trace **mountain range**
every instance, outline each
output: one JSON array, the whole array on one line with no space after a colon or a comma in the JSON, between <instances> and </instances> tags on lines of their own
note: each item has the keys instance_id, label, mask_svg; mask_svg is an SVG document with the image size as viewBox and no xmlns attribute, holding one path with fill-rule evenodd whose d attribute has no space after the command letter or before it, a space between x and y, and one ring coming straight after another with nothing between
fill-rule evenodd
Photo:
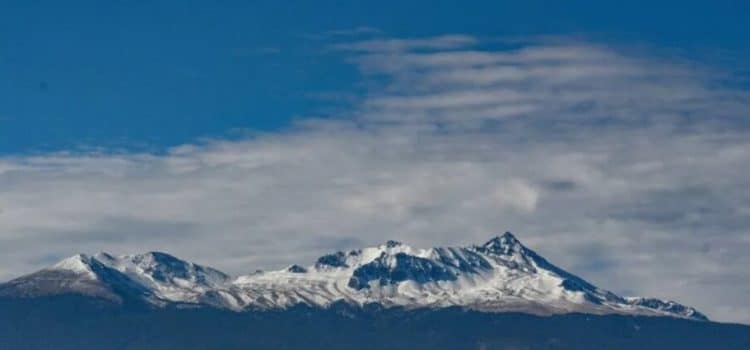
<instances>
[{"instance_id":1,"label":"mountain range","mask_svg":"<svg viewBox=\"0 0 750 350\"><path fill-rule=\"evenodd\" d=\"M478 245L419 249L391 240L379 246L327 254L306 266L292 265L277 271L260 271L233 277L216 269L186 261L161 252L116 256L105 253L72 256L44 269L0 284L0 349L246 349L585 349L750 349L750 326L713 322L696 309L671 301L652 298L624 297L598 287L554 265L522 243L509 232Z\"/></svg>"},{"instance_id":2,"label":"mountain range","mask_svg":"<svg viewBox=\"0 0 750 350\"><path fill-rule=\"evenodd\" d=\"M101 252L92 256L80 254L67 258L52 266L0 285L0 297L17 297L30 298L60 295L79 295L108 301L118 304L143 304L155 307L208 307L238 311L265 309L284 309L300 304L323 309L337 302L360 306L370 304L411 309L456 307L485 312L520 312L538 315L574 313L666 316L706 321L707 317L696 309L673 301L639 297L623 297L594 285L554 265L521 243L513 234L507 232L479 245L419 249L394 241L389 241L380 246L323 255L310 266L293 265L278 271L260 271L234 278L216 269L185 261L162 252L117 256Z\"/></svg>"}]
</instances>

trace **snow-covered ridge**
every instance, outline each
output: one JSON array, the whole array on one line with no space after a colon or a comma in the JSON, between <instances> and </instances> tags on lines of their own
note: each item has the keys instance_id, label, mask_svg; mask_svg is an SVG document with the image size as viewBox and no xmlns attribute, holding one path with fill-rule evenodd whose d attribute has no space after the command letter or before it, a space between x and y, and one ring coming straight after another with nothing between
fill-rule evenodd
<instances>
[{"instance_id":1,"label":"snow-covered ridge","mask_svg":"<svg viewBox=\"0 0 750 350\"><path fill-rule=\"evenodd\" d=\"M481 311L498 312L514 311L541 314L580 312L601 314L614 313L680 317L702 320L708 319L695 309L675 302L649 298L625 298L600 288L552 264L524 245L510 233L506 232L481 245L417 249L391 240L380 246L324 255L310 266L293 265L278 271L258 272L233 278L215 269L181 260L166 253L154 252L134 255L114 256L104 253L91 256L80 254L66 259L48 268L0 285L0 295L30 297L74 293L109 299L119 302L135 300L157 306L174 305L210 306L240 311L249 309L284 308L300 303L323 308L338 301L359 305L370 303L411 308L458 306Z\"/></svg>"}]
</instances>

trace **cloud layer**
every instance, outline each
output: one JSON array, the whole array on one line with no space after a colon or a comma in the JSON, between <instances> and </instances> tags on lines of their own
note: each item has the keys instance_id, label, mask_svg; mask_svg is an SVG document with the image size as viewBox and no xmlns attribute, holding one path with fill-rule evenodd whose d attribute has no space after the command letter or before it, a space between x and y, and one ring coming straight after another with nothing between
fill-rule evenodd
<instances>
[{"instance_id":1,"label":"cloud layer","mask_svg":"<svg viewBox=\"0 0 750 350\"><path fill-rule=\"evenodd\" d=\"M241 141L216 140L177 147L163 154L60 153L0 159L0 279L6 279L33 270L74 252L164 250L235 273L310 261L322 253L396 239L419 246L479 243L496 233L511 230L542 255L601 286L621 293L668 297L697 307L716 319L750 323L750 273L743 267L750 264L750 176L750 141L747 118L750 113L749 94L731 80L731 72L722 72L680 59L583 42L555 39L495 43L460 34L429 38L380 38L331 45L361 70L366 91L347 112L324 119L308 119L283 132L256 135Z\"/></svg>"}]
</instances>

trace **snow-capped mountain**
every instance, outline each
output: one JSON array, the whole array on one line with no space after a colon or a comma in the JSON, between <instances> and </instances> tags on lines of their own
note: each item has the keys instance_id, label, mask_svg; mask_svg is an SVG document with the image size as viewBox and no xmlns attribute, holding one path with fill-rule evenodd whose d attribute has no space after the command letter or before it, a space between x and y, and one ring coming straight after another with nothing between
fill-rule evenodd
<instances>
[{"instance_id":1,"label":"snow-capped mountain","mask_svg":"<svg viewBox=\"0 0 750 350\"><path fill-rule=\"evenodd\" d=\"M233 278L215 269L184 261L164 253L154 252L136 255L113 256L102 252L92 256L79 254L37 272L0 285L0 296L29 297L76 294L99 298L121 303L137 301L160 307L169 305L202 307L207 306L236 310L287 308L299 304L323 308L339 301L359 306L372 303L410 308L437 308L453 306L488 312L520 312L545 315L575 312L602 314L612 313L679 317L706 321L707 317L693 308L674 302L651 298L625 298L597 287L549 262L522 244L511 233L507 232L481 245L419 249L393 241L379 246L325 255L309 266L293 265L283 270L255 273Z\"/></svg>"}]
</instances>

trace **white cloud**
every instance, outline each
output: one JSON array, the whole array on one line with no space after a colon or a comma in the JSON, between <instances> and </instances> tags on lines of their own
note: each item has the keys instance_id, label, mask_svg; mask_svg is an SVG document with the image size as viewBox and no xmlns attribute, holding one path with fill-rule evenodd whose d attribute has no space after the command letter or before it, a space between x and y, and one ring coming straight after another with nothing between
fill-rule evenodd
<instances>
[{"instance_id":1,"label":"white cloud","mask_svg":"<svg viewBox=\"0 0 750 350\"><path fill-rule=\"evenodd\" d=\"M531 43L515 49L487 49L472 37L447 36L422 39L384 39L339 45L355 51L351 60L377 82L361 103L342 118L304 121L286 132L264 134L240 141L217 140L177 147L162 155L136 154L54 154L11 157L0 160L0 277L6 278L44 266L56 258L78 252L164 250L235 273L309 262L325 252L396 239L420 246L476 243L508 229L517 232L522 240L552 260L606 288L618 291L673 298L698 307L718 319L750 322L746 297L750 291L750 276L744 267L750 263L750 195L746 191L750 169L750 140L745 119L750 112L747 92L726 82L726 75L704 67L578 42Z\"/></svg>"}]
</instances>

